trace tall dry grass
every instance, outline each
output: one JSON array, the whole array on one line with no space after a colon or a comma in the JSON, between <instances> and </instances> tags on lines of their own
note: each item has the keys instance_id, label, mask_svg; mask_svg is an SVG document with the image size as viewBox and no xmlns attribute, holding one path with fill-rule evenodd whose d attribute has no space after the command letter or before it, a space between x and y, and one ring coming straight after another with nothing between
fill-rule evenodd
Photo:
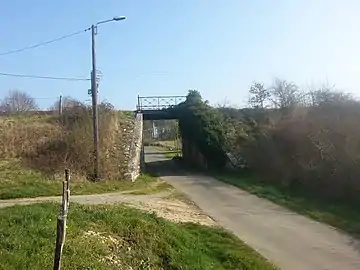
<instances>
[{"instance_id":1,"label":"tall dry grass","mask_svg":"<svg viewBox=\"0 0 360 270\"><path fill-rule=\"evenodd\" d=\"M26 166L51 174L61 171L66 167L71 169L74 173L91 178L93 171L93 149L92 122L91 109L79 103L72 107L65 110L62 116L26 116L4 117L0 117L0 142L3 146L0 150L0 158L20 158ZM102 104L99 108L100 168L100 173L103 178L116 178L121 179L126 171L128 159L126 151L129 140L132 123L131 119L126 119L108 104Z\"/></svg>"}]
</instances>

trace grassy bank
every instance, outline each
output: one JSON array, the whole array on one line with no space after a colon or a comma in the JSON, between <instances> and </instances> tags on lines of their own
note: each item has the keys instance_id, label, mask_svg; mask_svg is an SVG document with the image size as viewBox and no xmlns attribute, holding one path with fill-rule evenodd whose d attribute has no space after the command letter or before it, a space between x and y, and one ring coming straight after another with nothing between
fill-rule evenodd
<instances>
[{"instance_id":1,"label":"grassy bank","mask_svg":"<svg viewBox=\"0 0 360 270\"><path fill-rule=\"evenodd\" d=\"M59 175L51 178L40 172L33 170L24 168L18 160L13 159L0 162L0 199L6 199L32 197L44 196L61 195L63 175ZM128 191L132 190L144 194L157 192L166 190L171 187L154 177L146 175L141 176L134 182L115 180L104 180L94 183L73 174L71 181L71 194L76 195L98 193L115 192Z\"/></svg>"},{"instance_id":2,"label":"grassy bank","mask_svg":"<svg viewBox=\"0 0 360 270\"><path fill-rule=\"evenodd\" d=\"M13 116L0 117L0 156L1 162L11 163L15 158L25 169L20 173L32 178L39 178L40 173L51 176L62 171L67 168L82 177L93 178L93 143L91 113L91 108L74 100L74 106L65 108L61 116L21 114ZM132 142L133 118L133 113L125 111L115 111L110 103L100 103L99 108L99 142L100 146L99 151L100 157L99 164L101 176L105 179L123 179L128 170L129 154L129 146ZM37 181L33 185L29 183L29 189L35 188L40 190L43 186L49 190L49 181L42 181L41 186L37 186ZM5 182L12 182L11 178L0 179L0 186ZM1 171L3 166L0 166L0 173L5 174Z\"/></svg>"},{"instance_id":3,"label":"grassy bank","mask_svg":"<svg viewBox=\"0 0 360 270\"><path fill-rule=\"evenodd\" d=\"M71 204L66 240L62 260L64 269L192 269L260 269L276 269L258 254L235 237L222 229L208 227L192 224L177 224L140 211L122 206L86 206ZM52 267L58 205L49 203L27 206L16 206L0 210L0 264L0 269L48 269Z\"/></svg>"},{"instance_id":4,"label":"grassy bank","mask_svg":"<svg viewBox=\"0 0 360 270\"><path fill-rule=\"evenodd\" d=\"M316 220L330 225L352 234L360 238L360 210L354 206L352 207L339 202L324 201L316 198L307 196L304 194L275 186L268 183L259 181L259 179L250 173L237 174L233 173L224 173L215 175L218 179L238 187L251 193L269 200L273 202L286 207L289 209Z\"/></svg>"}]
</instances>

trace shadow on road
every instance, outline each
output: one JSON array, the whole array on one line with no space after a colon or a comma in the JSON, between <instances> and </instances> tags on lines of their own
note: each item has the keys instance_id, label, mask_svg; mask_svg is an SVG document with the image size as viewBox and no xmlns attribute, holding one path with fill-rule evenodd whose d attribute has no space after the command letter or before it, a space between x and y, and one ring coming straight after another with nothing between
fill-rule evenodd
<instances>
[{"instance_id":1,"label":"shadow on road","mask_svg":"<svg viewBox=\"0 0 360 270\"><path fill-rule=\"evenodd\" d=\"M190 174L189 170L179 161L177 161L170 159L167 159L159 161L147 162L145 164L145 168L146 172L160 177L165 176L185 176ZM146 153L146 155L151 155L151 153ZM153 154L157 154L159 153L155 153Z\"/></svg>"},{"instance_id":2,"label":"shadow on road","mask_svg":"<svg viewBox=\"0 0 360 270\"><path fill-rule=\"evenodd\" d=\"M192 168L185 165L182 161L176 160L166 159L166 160L147 162L145 166L145 171L151 175L157 177L166 177L177 176L175 181L187 180L187 178L196 179L196 185L203 186L207 188L222 187L227 184L217 180L212 177L209 177L209 174L205 172L198 169Z\"/></svg>"}]
</instances>

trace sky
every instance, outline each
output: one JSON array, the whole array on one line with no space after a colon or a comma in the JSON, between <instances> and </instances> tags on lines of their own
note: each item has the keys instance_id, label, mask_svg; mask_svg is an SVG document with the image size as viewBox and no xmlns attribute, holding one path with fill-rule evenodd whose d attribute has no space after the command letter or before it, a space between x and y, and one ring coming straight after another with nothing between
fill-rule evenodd
<instances>
[{"instance_id":1,"label":"sky","mask_svg":"<svg viewBox=\"0 0 360 270\"><path fill-rule=\"evenodd\" d=\"M302 88L328 83L339 89L360 96L359 80L360 76L360 15L360 1L340 0L200 0L76 0L51 1L47 0L1 0L0 17L0 54L11 50L18 49L88 28L91 24L117 16L126 16L126 20L99 25L96 40L97 67L103 73L99 89L100 98L108 100L120 109L135 109L137 96L186 95L189 89L196 89L212 104L227 104L240 107L245 106L248 99L248 89L254 80L270 85L277 78L295 82ZM89 78L91 67L91 32L84 33L44 46L18 53L0 56L0 72L45 76ZM35 98L41 107L50 106L60 95L73 97L82 101L91 100L87 93L91 83L87 81L76 82L41 80L0 76L0 98L5 97L10 89L25 91Z\"/></svg>"}]
</instances>

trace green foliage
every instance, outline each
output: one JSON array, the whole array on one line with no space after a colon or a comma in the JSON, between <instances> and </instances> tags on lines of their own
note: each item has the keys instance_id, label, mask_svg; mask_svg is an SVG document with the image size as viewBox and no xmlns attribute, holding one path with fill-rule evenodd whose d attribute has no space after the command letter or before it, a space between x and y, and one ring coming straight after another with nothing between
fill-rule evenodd
<instances>
[{"instance_id":1,"label":"green foliage","mask_svg":"<svg viewBox=\"0 0 360 270\"><path fill-rule=\"evenodd\" d=\"M266 107L265 103L269 98L271 94L269 90L265 88L263 83L255 82L254 82L251 87L250 86L249 92L251 95L249 102L254 108L259 108L263 109Z\"/></svg>"},{"instance_id":2,"label":"green foliage","mask_svg":"<svg viewBox=\"0 0 360 270\"><path fill-rule=\"evenodd\" d=\"M68 226L62 260L62 269L167 269L171 270L184 269L219 269L244 269L263 270L276 268L237 238L223 229L203 226L189 223L179 224L168 221L158 217L154 214L148 214L132 208L119 205L85 206L71 203L68 219ZM0 210L0 269L52 269L53 255L56 232L56 219L59 209L55 203L47 203L25 206L16 206Z\"/></svg>"},{"instance_id":3,"label":"green foliage","mask_svg":"<svg viewBox=\"0 0 360 270\"><path fill-rule=\"evenodd\" d=\"M198 103L202 102L202 97L199 91L197 90L189 90L188 93L186 101L189 103L195 104Z\"/></svg>"},{"instance_id":4,"label":"green foliage","mask_svg":"<svg viewBox=\"0 0 360 270\"><path fill-rule=\"evenodd\" d=\"M32 169L27 168L22 164L20 160L12 159L14 160L4 160L0 162L0 199L26 198L28 197L49 196L60 195L62 189L61 184L64 176L60 174L53 177ZM131 191L135 190L140 191L145 194L154 193L164 191L163 187L159 187L162 183L154 178L146 175L143 175L134 182L119 180L105 180L94 183L89 181L78 175L74 174L72 175L71 194L74 195L114 192Z\"/></svg>"},{"instance_id":5,"label":"green foliage","mask_svg":"<svg viewBox=\"0 0 360 270\"><path fill-rule=\"evenodd\" d=\"M224 120L220 112L203 101L199 92L195 90L190 90L188 95L186 101L172 109L174 114L178 116L180 131L183 138L195 145L204 156L209 166L214 167L222 167L225 165L227 158L226 154L223 150L226 140L226 130L224 127Z\"/></svg>"}]
</instances>

